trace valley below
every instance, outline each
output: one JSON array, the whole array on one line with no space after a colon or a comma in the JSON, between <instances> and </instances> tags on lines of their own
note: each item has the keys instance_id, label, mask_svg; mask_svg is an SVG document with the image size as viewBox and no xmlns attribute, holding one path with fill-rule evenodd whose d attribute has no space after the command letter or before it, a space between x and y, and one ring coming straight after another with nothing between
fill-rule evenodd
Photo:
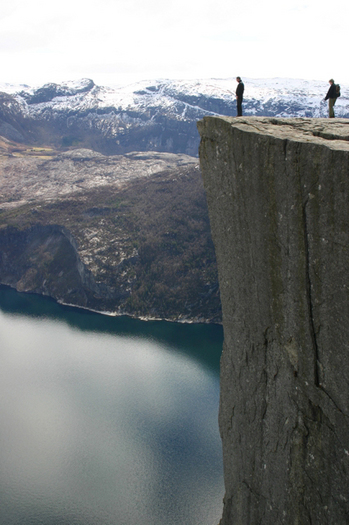
<instances>
[{"instance_id":1,"label":"valley below","mask_svg":"<svg viewBox=\"0 0 349 525\"><path fill-rule=\"evenodd\" d=\"M62 151L46 146L33 146L17 143L4 138L0 142L0 282L23 292L29 292L50 296L59 302L115 315L123 314L146 319L165 319L190 322L221 322L221 314L215 254L211 238L206 201L197 158L182 154L151 152L132 152L122 155L106 155L84 148Z\"/></svg>"}]
</instances>

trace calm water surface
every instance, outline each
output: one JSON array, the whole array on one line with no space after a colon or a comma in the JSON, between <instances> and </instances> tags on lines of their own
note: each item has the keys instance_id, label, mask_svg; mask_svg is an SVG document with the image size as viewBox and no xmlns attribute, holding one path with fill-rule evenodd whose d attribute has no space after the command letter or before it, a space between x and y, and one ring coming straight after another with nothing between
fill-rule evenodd
<instances>
[{"instance_id":1,"label":"calm water surface","mask_svg":"<svg viewBox=\"0 0 349 525\"><path fill-rule=\"evenodd\" d=\"M212 325L186 325L162 322L143 322L125 318L113 318L59 305L48 299L31 295L20 294L0 286L0 524L8 525L216 525L221 517L223 490L221 447L218 429L219 363L223 336L221 327Z\"/></svg>"}]
</instances>

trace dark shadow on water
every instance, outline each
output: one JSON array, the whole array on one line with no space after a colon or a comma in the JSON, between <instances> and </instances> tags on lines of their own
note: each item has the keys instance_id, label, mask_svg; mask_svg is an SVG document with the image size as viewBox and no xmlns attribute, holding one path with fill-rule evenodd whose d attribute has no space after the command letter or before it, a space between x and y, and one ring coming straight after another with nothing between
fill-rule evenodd
<instances>
[{"instance_id":1,"label":"dark shadow on water","mask_svg":"<svg viewBox=\"0 0 349 525\"><path fill-rule=\"evenodd\" d=\"M35 294L20 293L7 286L0 285L0 309L5 313L43 319L53 320L65 323L72 327L82 331L90 331L96 333L106 333L136 338L143 338L157 342L163 345L171 347L196 359L215 372L219 372L219 364L223 341L223 329L221 325L207 324L198 324L178 323L162 321L142 321L125 316L113 317L74 307L60 305L53 299Z\"/></svg>"}]
</instances>

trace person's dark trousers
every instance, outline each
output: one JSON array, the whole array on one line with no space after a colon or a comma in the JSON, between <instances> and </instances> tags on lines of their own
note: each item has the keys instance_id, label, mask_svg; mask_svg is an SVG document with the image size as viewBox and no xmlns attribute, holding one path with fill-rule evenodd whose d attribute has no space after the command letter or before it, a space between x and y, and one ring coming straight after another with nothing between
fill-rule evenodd
<instances>
[{"instance_id":1,"label":"person's dark trousers","mask_svg":"<svg viewBox=\"0 0 349 525\"><path fill-rule=\"evenodd\" d=\"M328 99L329 105L329 118L334 118L335 116L334 111L334 107L336 100L336 98L330 98Z\"/></svg>"},{"instance_id":2,"label":"person's dark trousers","mask_svg":"<svg viewBox=\"0 0 349 525\"><path fill-rule=\"evenodd\" d=\"M242 116L242 99L238 98L237 101L237 116Z\"/></svg>"}]
</instances>

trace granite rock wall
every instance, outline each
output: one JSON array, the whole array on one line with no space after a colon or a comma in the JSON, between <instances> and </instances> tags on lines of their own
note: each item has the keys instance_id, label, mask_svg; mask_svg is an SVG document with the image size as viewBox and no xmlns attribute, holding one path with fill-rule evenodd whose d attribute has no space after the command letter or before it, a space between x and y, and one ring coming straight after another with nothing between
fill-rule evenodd
<instances>
[{"instance_id":1,"label":"granite rock wall","mask_svg":"<svg viewBox=\"0 0 349 525\"><path fill-rule=\"evenodd\" d=\"M271 524L314 525L343 525L349 523L349 141L349 119L295 119L206 117L197 124L201 136L200 160L209 209L212 234L216 250L223 315L224 345L221 363L221 392L219 422L223 446L225 494L221 525L267 525Z\"/></svg>"}]
</instances>

